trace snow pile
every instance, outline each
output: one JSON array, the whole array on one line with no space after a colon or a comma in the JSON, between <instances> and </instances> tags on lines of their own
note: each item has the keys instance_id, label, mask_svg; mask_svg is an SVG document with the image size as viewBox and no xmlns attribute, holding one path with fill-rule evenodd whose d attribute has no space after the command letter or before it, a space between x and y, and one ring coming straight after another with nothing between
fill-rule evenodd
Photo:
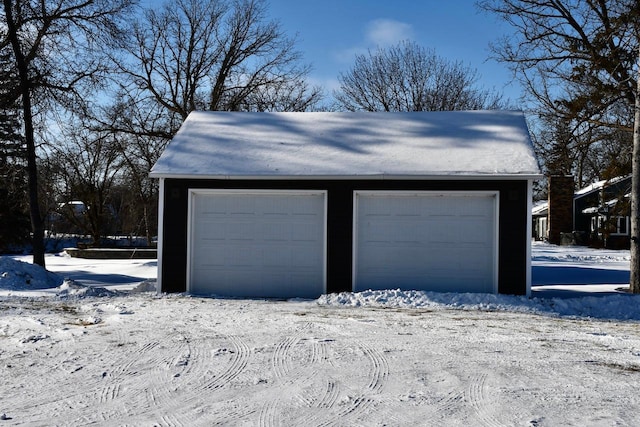
<instances>
[{"instance_id":1,"label":"snow pile","mask_svg":"<svg viewBox=\"0 0 640 427\"><path fill-rule=\"evenodd\" d=\"M584 246L560 246L554 245L544 242L533 242L532 247L532 260L534 264L545 263L549 262L556 263L562 262L569 263L573 265L583 263L602 264L624 262L630 262L630 250L597 249Z\"/></svg>"},{"instance_id":2,"label":"snow pile","mask_svg":"<svg viewBox=\"0 0 640 427\"><path fill-rule=\"evenodd\" d=\"M472 293L440 293L420 291L404 291L396 289L394 290L371 290L354 293L347 292L335 294L323 295L316 301L319 306L369 307L409 309L448 309L494 311L503 311L576 317L583 317L603 319L634 320L640 321L640 296L623 293L611 295L593 296L574 298L529 298L524 296Z\"/></svg>"},{"instance_id":3,"label":"snow pile","mask_svg":"<svg viewBox=\"0 0 640 427\"><path fill-rule=\"evenodd\" d=\"M157 279L147 279L142 282L131 290L130 292L133 293L156 292L157 283Z\"/></svg>"},{"instance_id":4,"label":"snow pile","mask_svg":"<svg viewBox=\"0 0 640 427\"><path fill-rule=\"evenodd\" d=\"M407 291L397 289L393 290L370 290L354 293L346 292L321 296L316 302L320 305L359 307L415 308L450 308L496 310L521 305L527 307L528 303L526 297L519 297L503 295L472 293L441 293L411 290Z\"/></svg>"},{"instance_id":5,"label":"snow pile","mask_svg":"<svg viewBox=\"0 0 640 427\"><path fill-rule=\"evenodd\" d=\"M617 252L615 251L608 251L602 254L586 253L576 253L578 254L569 253L558 255L548 255L550 254L534 256L532 260L541 262L546 261L552 261L557 262L559 261L572 262L606 263L611 261L616 262L630 261L629 251L619 251L621 252L626 252L621 254L615 253L611 254L610 252ZM585 248L594 251L596 249Z\"/></svg>"},{"instance_id":6,"label":"snow pile","mask_svg":"<svg viewBox=\"0 0 640 427\"><path fill-rule=\"evenodd\" d=\"M0 257L0 290L21 292L37 290L49 290L54 291L56 295L62 298L101 297L105 297L118 296L120 292L109 290L103 287L95 286L88 286L66 278L63 279L60 275L46 270L40 266L6 257Z\"/></svg>"},{"instance_id":7,"label":"snow pile","mask_svg":"<svg viewBox=\"0 0 640 427\"><path fill-rule=\"evenodd\" d=\"M540 299L536 301L541 307L546 307L548 311L562 316L581 317L616 320L627 320L640 321L640 296L626 293L621 293L616 295L598 296L590 296L578 298L564 298Z\"/></svg>"},{"instance_id":8,"label":"snow pile","mask_svg":"<svg viewBox=\"0 0 640 427\"><path fill-rule=\"evenodd\" d=\"M63 278L54 273L50 272L39 266L15 260L9 257L0 257L0 289L11 290L34 290L55 288L63 283Z\"/></svg>"},{"instance_id":9,"label":"snow pile","mask_svg":"<svg viewBox=\"0 0 640 427\"><path fill-rule=\"evenodd\" d=\"M66 279L62 285L58 288L57 293L58 296L64 298L100 297L111 297L120 295L121 293L117 291L111 291L103 287L89 286L83 285L71 280Z\"/></svg>"}]
</instances>

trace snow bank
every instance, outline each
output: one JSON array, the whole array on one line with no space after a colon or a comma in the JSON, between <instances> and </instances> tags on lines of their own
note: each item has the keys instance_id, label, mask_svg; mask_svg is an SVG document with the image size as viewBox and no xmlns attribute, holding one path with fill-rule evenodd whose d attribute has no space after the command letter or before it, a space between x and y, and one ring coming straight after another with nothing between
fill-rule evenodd
<instances>
[{"instance_id":1,"label":"snow bank","mask_svg":"<svg viewBox=\"0 0 640 427\"><path fill-rule=\"evenodd\" d=\"M525 313L617 320L631 320L640 321L640 296L623 293L613 295L593 296L574 298L530 298L523 296L518 296L472 293L441 293L418 291L405 291L397 290L371 290L355 293L348 292L321 296L316 302L322 306L367 307L413 309L447 309L497 311L507 311Z\"/></svg>"},{"instance_id":2,"label":"snow bank","mask_svg":"<svg viewBox=\"0 0 640 427\"><path fill-rule=\"evenodd\" d=\"M123 293L116 291L112 291L102 287L87 286L78 283L72 280L65 280L63 284L58 289L56 293L59 297L64 298L100 297L109 297L121 295Z\"/></svg>"},{"instance_id":3,"label":"snow bank","mask_svg":"<svg viewBox=\"0 0 640 427\"><path fill-rule=\"evenodd\" d=\"M35 290L55 288L63 283L63 278L56 274L48 271L37 265L27 263L16 260L9 257L0 257L0 289L9 290Z\"/></svg>"},{"instance_id":4,"label":"snow bank","mask_svg":"<svg viewBox=\"0 0 640 427\"><path fill-rule=\"evenodd\" d=\"M6 257L0 257L0 290L7 291L11 291L21 294L28 293L29 291L48 290L52 293L62 298L103 297L120 296L121 292L109 290L103 287L95 286L88 286L66 278L64 278L57 274L46 270L40 266Z\"/></svg>"}]
</instances>

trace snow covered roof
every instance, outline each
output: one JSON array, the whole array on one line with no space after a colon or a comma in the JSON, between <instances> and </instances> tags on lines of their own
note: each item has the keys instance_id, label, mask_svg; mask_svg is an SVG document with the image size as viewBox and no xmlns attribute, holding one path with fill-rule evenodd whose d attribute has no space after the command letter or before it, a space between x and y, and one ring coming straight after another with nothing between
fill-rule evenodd
<instances>
[{"instance_id":1,"label":"snow covered roof","mask_svg":"<svg viewBox=\"0 0 640 427\"><path fill-rule=\"evenodd\" d=\"M540 173L523 113L512 111L464 111L458 112L365 113L361 112L303 112L297 113L195 112L191 113L152 169L150 176L158 178L299 178L370 178L487 177L538 178Z\"/></svg>"},{"instance_id":2,"label":"snow covered roof","mask_svg":"<svg viewBox=\"0 0 640 427\"><path fill-rule=\"evenodd\" d=\"M604 203L604 206L594 206L586 208L582 210L582 213L587 214L593 214L601 212L601 209L605 206L608 208L612 208L616 206L618 203L620 199L618 198L614 198ZM623 196L627 201L631 198L631 193L628 193Z\"/></svg>"},{"instance_id":3,"label":"snow covered roof","mask_svg":"<svg viewBox=\"0 0 640 427\"><path fill-rule=\"evenodd\" d=\"M619 176L608 180L604 180L598 181L583 188L578 190L574 193L574 198L578 198L594 192L602 190L604 187L612 185L631 178L630 173L629 175Z\"/></svg>"},{"instance_id":4,"label":"snow covered roof","mask_svg":"<svg viewBox=\"0 0 640 427\"><path fill-rule=\"evenodd\" d=\"M547 201L543 201L536 204L532 207L532 215L535 216L547 215L548 213L548 209L549 205Z\"/></svg>"}]
</instances>

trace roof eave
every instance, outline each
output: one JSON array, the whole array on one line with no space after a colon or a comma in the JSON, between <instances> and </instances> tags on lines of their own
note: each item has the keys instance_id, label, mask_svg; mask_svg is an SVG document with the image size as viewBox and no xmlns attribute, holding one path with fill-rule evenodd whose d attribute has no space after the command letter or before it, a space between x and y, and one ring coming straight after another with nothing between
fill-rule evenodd
<instances>
[{"instance_id":1,"label":"roof eave","mask_svg":"<svg viewBox=\"0 0 640 427\"><path fill-rule=\"evenodd\" d=\"M539 173L501 174L477 174L471 173L445 174L411 175L378 174L364 175L223 175L167 173L151 172L149 176L152 178L177 179L220 180L471 180L536 180L540 179L544 176Z\"/></svg>"}]
</instances>

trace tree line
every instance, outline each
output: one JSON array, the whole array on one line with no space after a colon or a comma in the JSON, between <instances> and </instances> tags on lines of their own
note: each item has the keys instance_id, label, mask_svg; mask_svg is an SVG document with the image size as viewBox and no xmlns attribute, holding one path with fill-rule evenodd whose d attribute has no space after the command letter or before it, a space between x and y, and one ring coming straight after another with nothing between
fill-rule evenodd
<instances>
[{"instance_id":1,"label":"tree line","mask_svg":"<svg viewBox=\"0 0 640 427\"><path fill-rule=\"evenodd\" d=\"M181 0L165 3L162 7L142 9L135 0L3 0L4 24L0 34L0 57L2 100L0 159L0 194L4 194L0 227L0 243L18 243L32 235L34 262L44 266L44 232L73 231L90 236L96 246L108 233L143 235L150 242L157 231L157 184L147 176L163 149L192 110L234 111L407 110L497 108L503 106L500 95L479 88L477 71L461 63L438 57L435 52L410 42L356 56L354 68L340 76L341 86L332 105L325 104L326 91L309 83L310 65L305 63L294 39L285 34L277 21L269 19L265 0ZM392 94L401 95L402 101L390 99ZM386 70L394 68L393 79Z\"/></svg>"},{"instance_id":2,"label":"tree line","mask_svg":"<svg viewBox=\"0 0 640 427\"><path fill-rule=\"evenodd\" d=\"M35 262L44 266L43 236L57 224L90 236L95 245L108 233L140 234L151 241L157 230L157 183L148 178L148 172L188 114L195 110L244 111L415 111L513 108L497 91L483 88L478 71L461 61L440 57L435 51L409 41L355 55L352 67L338 76L339 87L328 96L326 90L309 82L310 66L296 47L296 40L285 33L278 22L268 17L268 0L179 0L146 10L135 0L4 0L0 40L0 245L32 238ZM575 174L580 185L634 171L634 132L637 128L639 23L639 0L480 0L478 7L509 23L514 33L492 44L493 58L506 63L524 87L534 141L546 174Z\"/></svg>"}]
</instances>

